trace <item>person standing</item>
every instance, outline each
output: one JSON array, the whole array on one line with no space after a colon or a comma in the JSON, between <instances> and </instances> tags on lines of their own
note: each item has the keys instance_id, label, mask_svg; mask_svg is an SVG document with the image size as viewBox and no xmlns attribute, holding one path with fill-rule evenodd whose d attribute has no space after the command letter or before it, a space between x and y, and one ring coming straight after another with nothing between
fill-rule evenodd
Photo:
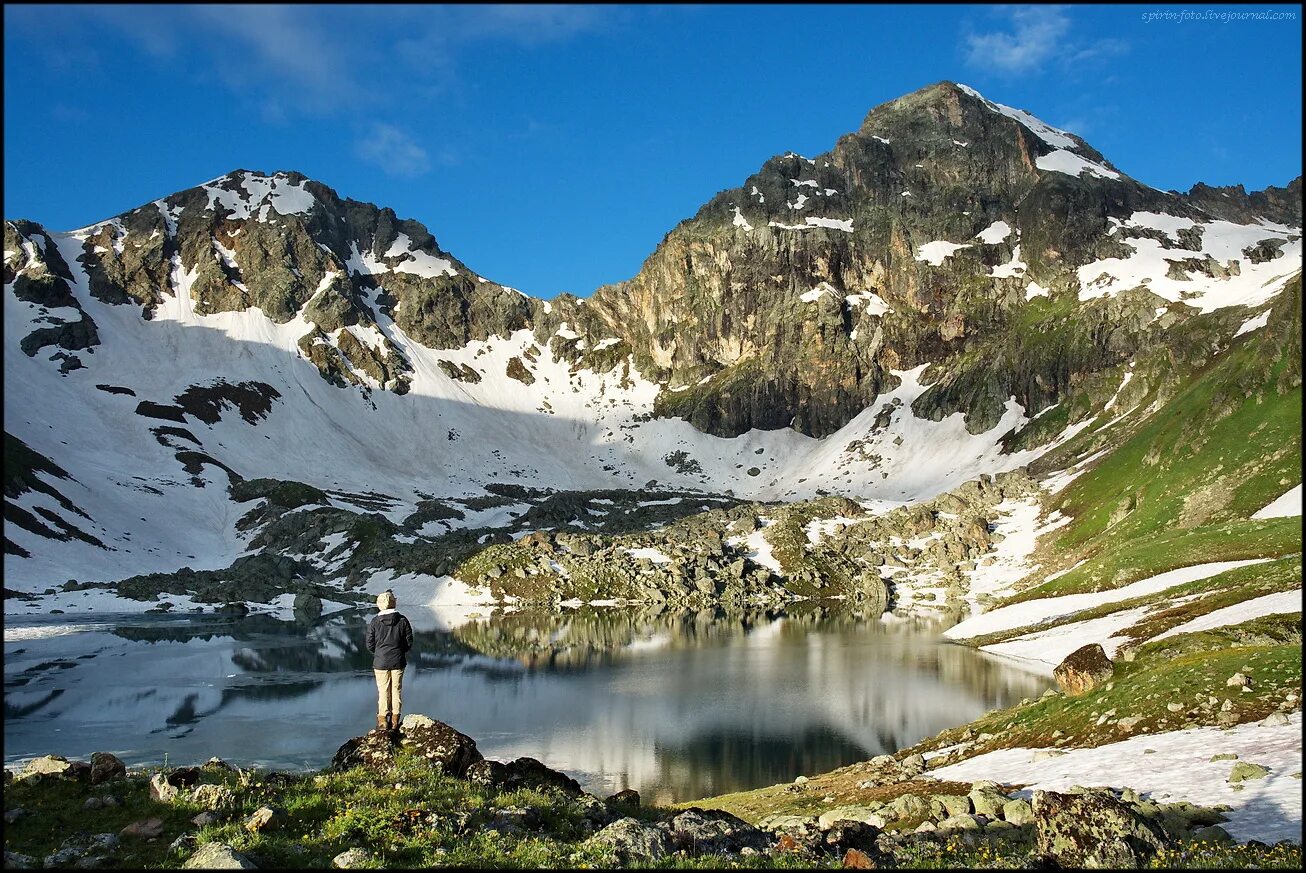
<instances>
[{"instance_id":1,"label":"person standing","mask_svg":"<svg viewBox=\"0 0 1306 873\"><path fill-rule=\"evenodd\" d=\"M366 635L366 648L374 653L373 666L378 691L377 730L397 730L400 724L402 680L407 661L405 656L412 646L413 634L410 621L396 610L396 598L392 591L388 590L378 595L376 603L380 611L368 624Z\"/></svg>"}]
</instances>

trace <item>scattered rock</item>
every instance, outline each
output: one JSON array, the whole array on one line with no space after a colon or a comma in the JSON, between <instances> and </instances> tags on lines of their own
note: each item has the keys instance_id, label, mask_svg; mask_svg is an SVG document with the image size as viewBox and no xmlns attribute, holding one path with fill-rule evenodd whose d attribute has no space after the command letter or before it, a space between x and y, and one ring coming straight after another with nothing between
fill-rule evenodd
<instances>
[{"instance_id":1,"label":"scattered rock","mask_svg":"<svg viewBox=\"0 0 1306 873\"><path fill-rule=\"evenodd\" d=\"M1237 672L1226 681L1226 687L1242 687L1249 688L1254 687L1254 680L1250 677L1241 672Z\"/></svg>"},{"instance_id":2,"label":"scattered rock","mask_svg":"<svg viewBox=\"0 0 1306 873\"><path fill-rule=\"evenodd\" d=\"M1261 765L1249 762L1240 761L1235 764L1227 779L1229 783L1234 784L1249 780L1256 780L1265 778L1269 773L1269 769Z\"/></svg>"},{"instance_id":3,"label":"scattered rock","mask_svg":"<svg viewBox=\"0 0 1306 873\"><path fill-rule=\"evenodd\" d=\"M226 786L215 784L203 784L194 788L190 793L189 797L190 801L209 810L215 810L225 808L234 807L237 802L235 794Z\"/></svg>"},{"instance_id":4,"label":"scattered rock","mask_svg":"<svg viewBox=\"0 0 1306 873\"><path fill-rule=\"evenodd\" d=\"M77 779L89 774L91 768L83 762L71 761L63 756L53 755L47 755L31 760L15 778L17 780L24 780L36 777L52 777L60 779Z\"/></svg>"},{"instance_id":5,"label":"scattered rock","mask_svg":"<svg viewBox=\"0 0 1306 873\"><path fill-rule=\"evenodd\" d=\"M1066 755L1066 751L1055 749L1042 749L1034 752L1031 758L1031 762L1037 762Z\"/></svg>"},{"instance_id":6,"label":"scattered rock","mask_svg":"<svg viewBox=\"0 0 1306 873\"><path fill-rule=\"evenodd\" d=\"M639 807L641 802L639 792L633 789L624 789L614 794L606 799L609 804Z\"/></svg>"},{"instance_id":7,"label":"scattered rock","mask_svg":"<svg viewBox=\"0 0 1306 873\"><path fill-rule=\"evenodd\" d=\"M4 852L3 865L4 869L35 869L37 864L37 859L30 856L18 853L12 852L7 849Z\"/></svg>"},{"instance_id":8,"label":"scattered rock","mask_svg":"<svg viewBox=\"0 0 1306 873\"><path fill-rule=\"evenodd\" d=\"M91 757L90 783L94 785L126 777L126 767L123 761L113 754L104 752L94 752Z\"/></svg>"},{"instance_id":9,"label":"scattered rock","mask_svg":"<svg viewBox=\"0 0 1306 873\"><path fill-rule=\"evenodd\" d=\"M504 790L526 787L557 790L571 797L578 797L582 793L578 783L565 774L550 768L534 758L522 757L506 764L499 761L477 760L465 769L467 781Z\"/></svg>"},{"instance_id":10,"label":"scattered rock","mask_svg":"<svg viewBox=\"0 0 1306 873\"><path fill-rule=\"evenodd\" d=\"M195 854L182 865L185 869L258 869L256 865L246 857L228 845L220 843L207 843L200 847Z\"/></svg>"},{"instance_id":11,"label":"scattered rock","mask_svg":"<svg viewBox=\"0 0 1306 873\"><path fill-rule=\"evenodd\" d=\"M371 852L363 848L351 848L335 856L332 860L332 867L342 869L351 869L366 866L374 859Z\"/></svg>"},{"instance_id":12,"label":"scattered rock","mask_svg":"<svg viewBox=\"0 0 1306 873\"><path fill-rule=\"evenodd\" d=\"M842 867L848 869L875 869L877 866L867 854L857 849L850 848L846 852L842 860Z\"/></svg>"},{"instance_id":13,"label":"scattered rock","mask_svg":"<svg viewBox=\"0 0 1306 873\"><path fill-rule=\"evenodd\" d=\"M151 776L149 783L150 796L153 801L164 803L170 803L176 799L179 793L178 789L169 783L166 777L161 773L156 773Z\"/></svg>"},{"instance_id":14,"label":"scattered rock","mask_svg":"<svg viewBox=\"0 0 1306 873\"><path fill-rule=\"evenodd\" d=\"M1261 721L1262 726L1283 726L1287 725L1291 722L1285 713L1281 712L1274 712Z\"/></svg>"},{"instance_id":15,"label":"scattered rock","mask_svg":"<svg viewBox=\"0 0 1306 873\"><path fill-rule=\"evenodd\" d=\"M183 833L170 843L168 849L169 853L193 853L197 847L197 840L196 835L189 833Z\"/></svg>"},{"instance_id":16,"label":"scattered rock","mask_svg":"<svg viewBox=\"0 0 1306 873\"><path fill-rule=\"evenodd\" d=\"M198 827L203 828L218 822L222 819L218 814L212 811L205 811L200 813L191 819L191 823Z\"/></svg>"},{"instance_id":17,"label":"scattered rock","mask_svg":"<svg viewBox=\"0 0 1306 873\"><path fill-rule=\"evenodd\" d=\"M124 827L118 834L122 837L131 837L141 839L152 839L161 836L164 830L164 820L156 817L135 821Z\"/></svg>"},{"instance_id":18,"label":"scattered rock","mask_svg":"<svg viewBox=\"0 0 1306 873\"><path fill-rule=\"evenodd\" d=\"M285 812L277 808L265 805L257 809L245 820L244 827L251 832L258 832L275 830L285 825L287 818Z\"/></svg>"},{"instance_id":19,"label":"scattered rock","mask_svg":"<svg viewBox=\"0 0 1306 873\"><path fill-rule=\"evenodd\" d=\"M957 814L944 819L938 823L937 829L941 831L958 830L978 830L981 826L979 821L975 816L968 814Z\"/></svg>"},{"instance_id":20,"label":"scattered rock","mask_svg":"<svg viewBox=\"0 0 1306 873\"><path fill-rule=\"evenodd\" d=\"M1060 688L1069 696L1079 696L1106 682L1113 674L1113 665L1100 644L1092 643L1077 649L1065 658L1054 670L1053 674Z\"/></svg>"},{"instance_id":21,"label":"scattered rock","mask_svg":"<svg viewBox=\"0 0 1306 873\"><path fill-rule=\"evenodd\" d=\"M1002 819L1017 827L1033 822L1033 815L1032 808L1029 802L1023 799L1013 799L1002 805Z\"/></svg>"},{"instance_id":22,"label":"scattered rock","mask_svg":"<svg viewBox=\"0 0 1306 873\"><path fill-rule=\"evenodd\" d=\"M608 825L593 836L591 842L609 847L614 853L621 864L636 864L647 861L660 859L671 853L671 839L664 830L645 824L634 818L626 817Z\"/></svg>"},{"instance_id":23,"label":"scattered rock","mask_svg":"<svg viewBox=\"0 0 1306 873\"><path fill-rule=\"evenodd\" d=\"M1239 756L1235 753L1220 753L1212 756L1209 760L1211 762L1215 762L1229 760L1238 760Z\"/></svg>"},{"instance_id":24,"label":"scattered rock","mask_svg":"<svg viewBox=\"0 0 1306 873\"><path fill-rule=\"evenodd\" d=\"M1208 825L1194 830L1191 835L1191 840L1202 842L1208 842L1226 845L1234 844L1236 842L1228 832L1218 825Z\"/></svg>"},{"instance_id":25,"label":"scattered rock","mask_svg":"<svg viewBox=\"0 0 1306 873\"><path fill-rule=\"evenodd\" d=\"M1000 816L1002 809L1008 798L996 789L988 788L974 788L968 795L974 814L987 816L993 818Z\"/></svg>"},{"instance_id":26,"label":"scattered rock","mask_svg":"<svg viewBox=\"0 0 1306 873\"><path fill-rule=\"evenodd\" d=\"M823 830L827 830L837 822L844 821L861 822L881 829L887 824L886 817L878 811L867 806L850 805L837 807L827 811L820 815L817 821L818 827Z\"/></svg>"}]
</instances>

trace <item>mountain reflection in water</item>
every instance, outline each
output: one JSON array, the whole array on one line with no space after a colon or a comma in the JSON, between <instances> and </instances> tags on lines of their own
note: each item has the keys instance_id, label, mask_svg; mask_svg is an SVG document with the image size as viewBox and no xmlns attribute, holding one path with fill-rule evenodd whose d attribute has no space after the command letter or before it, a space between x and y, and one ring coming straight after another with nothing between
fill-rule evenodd
<instances>
[{"instance_id":1,"label":"mountain reflection in water","mask_svg":"<svg viewBox=\"0 0 1306 873\"><path fill-rule=\"evenodd\" d=\"M486 757L506 759L526 754L572 774L596 794L633 786L654 801L681 800L783 782L901 748L993 709L1042 692L1049 681L938 637L943 625L920 620L881 621L845 608L810 604L787 610L669 612L635 608L584 608L559 612L498 612L448 629L441 616L423 609L405 609L415 627L415 649L405 681L404 710L438 717L475 738ZM309 622L262 616L105 616L62 636L49 620L5 629L5 760L50 753L87 758L92 751L114 751L130 763L192 763L216 755L240 764L290 768L324 767L338 744L370 727L375 697L370 655L362 643L366 613L348 612Z\"/></svg>"}]
</instances>

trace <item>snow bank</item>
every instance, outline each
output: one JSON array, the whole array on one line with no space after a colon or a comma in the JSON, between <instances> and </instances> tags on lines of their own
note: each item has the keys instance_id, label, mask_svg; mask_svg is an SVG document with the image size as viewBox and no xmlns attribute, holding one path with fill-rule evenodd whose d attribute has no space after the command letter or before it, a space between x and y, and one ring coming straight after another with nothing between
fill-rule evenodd
<instances>
[{"instance_id":1,"label":"snow bank","mask_svg":"<svg viewBox=\"0 0 1306 873\"><path fill-rule=\"evenodd\" d=\"M1303 515L1303 507L1302 484L1297 485L1252 515L1252 519L1264 519L1284 517L1299 516Z\"/></svg>"},{"instance_id":2,"label":"snow bank","mask_svg":"<svg viewBox=\"0 0 1306 873\"><path fill-rule=\"evenodd\" d=\"M1019 748L998 750L928 772L927 777L940 780L971 782L985 779L1026 785L1019 793L1027 798L1035 790L1063 791L1073 785L1094 786L1109 780L1112 787L1129 787L1154 800L1175 802L1183 800L1206 806L1225 804L1232 807L1222 827L1239 841L1258 840L1269 844L1283 839L1301 842L1301 781L1291 774L1300 774L1302 763L1302 717L1300 711L1291 715L1287 726L1268 726L1253 722L1229 730L1202 728L1140 736L1094 748L1065 750L1066 755L1032 762L1033 749ZM1214 753L1237 753L1239 760L1266 765L1271 772L1265 779L1245 781L1239 791L1226 782L1234 761L1209 761Z\"/></svg>"}]
</instances>

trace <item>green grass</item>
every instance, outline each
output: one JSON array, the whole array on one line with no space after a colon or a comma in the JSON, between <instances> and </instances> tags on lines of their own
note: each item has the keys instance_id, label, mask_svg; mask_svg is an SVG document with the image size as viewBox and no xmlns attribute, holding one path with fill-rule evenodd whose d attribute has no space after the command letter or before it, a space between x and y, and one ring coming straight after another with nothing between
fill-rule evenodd
<instances>
[{"instance_id":1,"label":"green grass","mask_svg":"<svg viewBox=\"0 0 1306 873\"><path fill-rule=\"evenodd\" d=\"M1114 589L1171 570L1208 562L1262 558L1274 558L1299 553L1302 545L1300 517L1260 520L1238 520L1191 529L1167 529L1148 536L1113 541L1082 565L1057 578L1025 590L1003 601L1000 606L1041 598Z\"/></svg>"},{"instance_id":2,"label":"green grass","mask_svg":"<svg viewBox=\"0 0 1306 873\"><path fill-rule=\"evenodd\" d=\"M951 729L912 748L918 752L959 742L967 726L974 734L993 733L993 739L972 749L973 754L1011 747L1092 747L1143 734L1177 730L1188 724L1216 724L1219 705L1203 712L1198 703L1210 696L1230 700L1237 723L1260 720L1276 710L1290 692L1301 698L1301 614L1276 615L1196 634L1184 634L1140 646L1133 662L1117 660L1111 681L1075 698L1059 695L988 714L969 725ZM1226 687L1226 680L1245 666L1252 666L1256 687L1249 693ZM1113 725L1096 725L1100 715L1115 708L1115 718L1140 717L1132 733ZM1174 714L1166 708L1172 702L1184 704L1184 709Z\"/></svg>"},{"instance_id":3,"label":"green grass","mask_svg":"<svg viewBox=\"0 0 1306 873\"><path fill-rule=\"evenodd\" d=\"M1130 637L1134 643L1142 642L1200 616L1231 605L1265 595L1300 588L1302 580L1302 564L1300 554L1268 562L1242 567L1202 579L1175 586L1156 593L1126 599L1061 616L1053 620L966 639L966 645L981 647L1013 639L1032 632L1089 620L1117 612L1148 605L1157 606L1157 610L1119 635ZM1160 608L1171 602L1197 595L1196 600L1168 608Z\"/></svg>"}]
</instances>

